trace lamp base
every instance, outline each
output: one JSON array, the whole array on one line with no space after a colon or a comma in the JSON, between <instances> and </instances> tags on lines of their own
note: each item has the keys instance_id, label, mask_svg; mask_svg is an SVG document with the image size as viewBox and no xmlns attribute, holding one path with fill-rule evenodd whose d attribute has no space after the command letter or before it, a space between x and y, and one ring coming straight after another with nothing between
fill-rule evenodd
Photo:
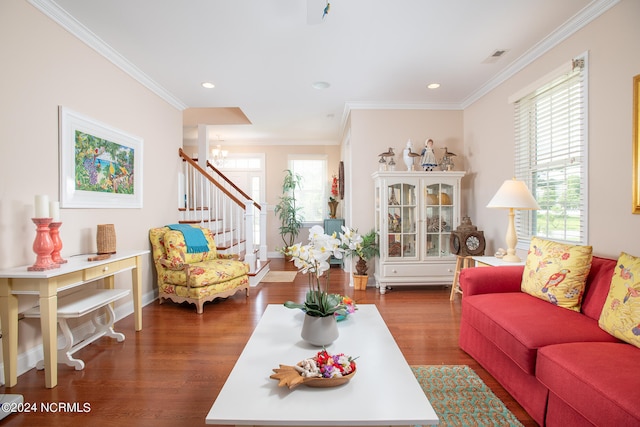
<instances>
[{"instance_id":1,"label":"lamp base","mask_svg":"<svg viewBox=\"0 0 640 427\"><path fill-rule=\"evenodd\" d=\"M522 261L517 255L513 255L507 254L508 255L504 255L502 259L503 261L508 262L518 263Z\"/></svg>"}]
</instances>

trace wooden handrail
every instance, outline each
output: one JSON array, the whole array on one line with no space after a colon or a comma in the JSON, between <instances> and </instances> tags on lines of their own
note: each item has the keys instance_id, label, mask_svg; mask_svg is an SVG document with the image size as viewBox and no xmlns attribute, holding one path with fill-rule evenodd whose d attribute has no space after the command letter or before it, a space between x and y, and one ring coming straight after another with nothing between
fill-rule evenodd
<instances>
[{"instance_id":1,"label":"wooden handrail","mask_svg":"<svg viewBox=\"0 0 640 427\"><path fill-rule=\"evenodd\" d=\"M251 199L251 197L249 196L217 168L207 160L207 166L214 170L213 171L238 192L247 199L252 200L254 206L259 210L261 210L261 205Z\"/></svg>"},{"instance_id":2,"label":"wooden handrail","mask_svg":"<svg viewBox=\"0 0 640 427\"><path fill-rule=\"evenodd\" d=\"M237 198L219 183L215 180L204 170L185 153L182 148L179 148L179 155L183 160L187 162L209 180L213 184L239 206L242 207L243 210L246 209L245 203Z\"/></svg>"}]
</instances>

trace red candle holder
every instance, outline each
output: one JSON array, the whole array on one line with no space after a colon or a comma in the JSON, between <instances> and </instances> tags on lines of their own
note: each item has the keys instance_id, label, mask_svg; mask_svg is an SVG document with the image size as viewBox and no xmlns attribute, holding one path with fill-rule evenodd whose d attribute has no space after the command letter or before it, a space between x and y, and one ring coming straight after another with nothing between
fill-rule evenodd
<instances>
[{"instance_id":1,"label":"red candle holder","mask_svg":"<svg viewBox=\"0 0 640 427\"><path fill-rule=\"evenodd\" d=\"M53 218L32 218L32 220L37 226L35 239L33 245L33 250L37 256L35 264L29 267L28 266L28 271L41 271L58 268L59 264L54 263L51 257L51 253L53 252L54 246L49 233L49 225Z\"/></svg>"},{"instance_id":2,"label":"red candle holder","mask_svg":"<svg viewBox=\"0 0 640 427\"><path fill-rule=\"evenodd\" d=\"M67 261L61 257L60 252L63 246L59 233L59 229L63 222L51 222L49 225L49 232L53 245L53 250L51 256L53 262L59 264L67 263Z\"/></svg>"}]
</instances>

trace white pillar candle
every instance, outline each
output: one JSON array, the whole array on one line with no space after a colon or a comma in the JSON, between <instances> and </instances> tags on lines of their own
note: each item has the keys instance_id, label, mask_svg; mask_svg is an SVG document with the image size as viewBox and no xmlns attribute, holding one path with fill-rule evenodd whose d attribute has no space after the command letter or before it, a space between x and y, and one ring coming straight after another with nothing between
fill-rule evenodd
<instances>
[{"instance_id":1,"label":"white pillar candle","mask_svg":"<svg viewBox=\"0 0 640 427\"><path fill-rule=\"evenodd\" d=\"M35 195L35 218L49 218L49 201L47 195Z\"/></svg>"},{"instance_id":2,"label":"white pillar candle","mask_svg":"<svg viewBox=\"0 0 640 427\"><path fill-rule=\"evenodd\" d=\"M49 214L52 218L52 222L60 222L60 206L58 201L51 201L49 205Z\"/></svg>"}]
</instances>

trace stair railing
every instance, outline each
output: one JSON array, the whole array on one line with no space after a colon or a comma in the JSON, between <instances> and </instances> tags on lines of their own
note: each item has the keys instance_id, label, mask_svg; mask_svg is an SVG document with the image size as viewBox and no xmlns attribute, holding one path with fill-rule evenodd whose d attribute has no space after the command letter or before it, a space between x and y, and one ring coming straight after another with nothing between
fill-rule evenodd
<instances>
[{"instance_id":1,"label":"stair railing","mask_svg":"<svg viewBox=\"0 0 640 427\"><path fill-rule=\"evenodd\" d=\"M224 253L239 254L251 267L253 271L256 267L256 247L258 247L259 259L266 260L266 210L252 200L225 177L217 178L206 172L197 162L193 160L180 148L178 153L181 160L181 166L178 178L178 208L182 215L181 222L194 223L212 230L216 236L216 244ZM254 235L256 216L258 216L260 233L257 240ZM223 176L218 170L217 176Z\"/></svg>"},{"instance_id":2,"label":"stair railing","mask_svg":"<svg viewBox=\"0 0 640 427\"><path fill-rule=\"evenodd\" d=\"M261 205L255 201L244 191L231 180L207 159L207 171L212 177L232 194L241 199L246 201L246 211L247 218L246 223L247 227L246 231L247 235L251 234L254 238L255 247L257 247L258 259L265 262L267 258L266 231L266 218L267 210L265 201ZM250 233L249 229L250 224L252 227L253 233ZM252 215L253 220L247 216ZM257 228L258 233L254 233Z\"/></svg>"}]
</instances>

